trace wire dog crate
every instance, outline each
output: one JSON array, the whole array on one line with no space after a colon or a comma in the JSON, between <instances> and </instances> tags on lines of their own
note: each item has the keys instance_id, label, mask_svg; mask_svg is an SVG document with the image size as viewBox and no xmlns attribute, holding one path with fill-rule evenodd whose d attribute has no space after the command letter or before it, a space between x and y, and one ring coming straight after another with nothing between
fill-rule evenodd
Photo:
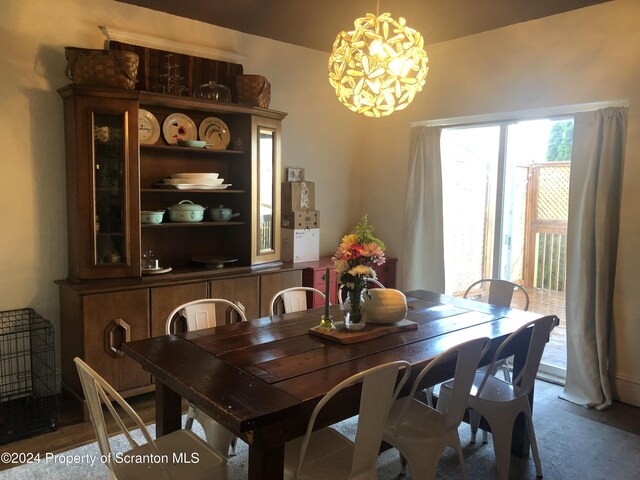
<instances>
[{"instance_id":1,"label":"wire dog crate","mask_svg":"<svg viewBox=\"0 0 640 480\"><path fill-rule=\"evenodd\" d=\"M56 375L55 374L55 338L53 325L30 308L0 312L0 445L57 429Z\"/></svg>"}]
</instances>

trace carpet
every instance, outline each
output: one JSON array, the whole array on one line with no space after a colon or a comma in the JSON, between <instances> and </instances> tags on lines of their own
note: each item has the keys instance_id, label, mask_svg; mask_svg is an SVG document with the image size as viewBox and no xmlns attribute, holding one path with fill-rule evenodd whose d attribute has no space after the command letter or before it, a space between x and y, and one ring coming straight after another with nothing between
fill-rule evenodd
<instances>
[{"instance_id":1,"label":"carpet","mask_svg":"<svg viewBox=\"0 0 640 480\"><path fill-rule=\"evenodd\" d=\"M534 420L544 476L546 480L630 480L640 478L640 435L612 427L571 412L556 395L542 395L534 407ZM86 459L99 458L99 452L96 442L66 452L45 462L20 466L1 472L0 479L67 480L77 480L90 478L96 480L108 478L108 469L98 461L92 467ZM492 444L470 443L469 425L462 424L459 429L469 480L492 480L497 478ZM399 476L400 464L396 450L390 450L380 455L378 462L378 473L381 480L395 480L403 477ZM437 480L461 479L456 455L452 449L447 449L439 461ZM237 455L229 459L229 480L239 480L247 478L247 444L239 442ZM522 459L512 456L509 480L535 479L535 469L532 457ZM357 419L353 418L337 424L337 428L348 437L353 438ZM126 450L128 445L122 436L118 436L116 449ZM203 432L195 422L194 431L203 438ZM155 429L153 425L149 428L154 435ZM403 478L411 479L410 474Z\"/></svg>"}]
</instances>

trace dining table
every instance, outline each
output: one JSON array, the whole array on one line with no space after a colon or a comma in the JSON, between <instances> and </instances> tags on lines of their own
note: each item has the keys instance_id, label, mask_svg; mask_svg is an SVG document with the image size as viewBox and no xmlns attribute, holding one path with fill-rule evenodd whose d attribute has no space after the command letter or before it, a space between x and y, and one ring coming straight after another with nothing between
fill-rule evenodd
<instances>
[{"instance_id":1,"label":"dining table","mask_svg":"<svg viewBox=\"0 0 640 480\"><path fill-rule=\"evenodd\" d=\"M341 342L315 334L324 309L317 308L173 335L161 336L124 343L121 350L143 366L155 378L156 434L162 436L181 428L182 399L189 401L248 444L248 478L274 480L283 478L285 443L304 434L312 410L322 396L342 380L356 373L386 362L406 359L411 365L411 376L401 395L408 393L411 382L428 362L449 348L473 338L489 337L492 345L479 364L488 364L500 343L520 326L544 315L421 290L405 292L408 307L406 319L413 327L382 334L384 326L367 324L362 332L375 332L369 335L359 333L355 341ZM316 425L319 429L358 414L360 391L357 385L342 392L323 409ZM524 418L516 422L512 443L512 454L528 456L529 444ZM528 351L527 336L521 336L520 341L511 343L503 355L512 356L515 375L522 367ZM454 363L448 362L433 370L423 380L425 388L453 378ZM336 322L343 317L340 305L331 305L330 312Z\"/></svg>"}]
</instances>

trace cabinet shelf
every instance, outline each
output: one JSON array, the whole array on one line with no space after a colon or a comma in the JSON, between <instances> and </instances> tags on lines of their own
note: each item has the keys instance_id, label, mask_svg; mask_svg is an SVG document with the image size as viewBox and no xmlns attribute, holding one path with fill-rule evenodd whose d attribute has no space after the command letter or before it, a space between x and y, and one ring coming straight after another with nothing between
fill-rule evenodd
<instances>
[{"instance_id":1,"label":"cabinet shelf","mask_svg":"<svg viewBox=\"0 0 640 480\"><path fill-rule=\"evenodd\" d=\"M227 189L221 190L188 189L178 189L170 188L158 187L156 188L141 188L140 191L142 193L164 193L181 194L185 193L214 194L239 194L246 193L246 190L240 190L236 189L232 190Z\"/></svg>"},{"instance_id":2,"label":"cabinet shelf","mask_svg":"<svg viewBox=\"0 0 640 480\"><path fill-rule=\"evenodd\" d=\"M141 224L141 228L169 228L182 227L180 228L189 227L187 228L196 227L219 227L237 225L245 225L245 222L237 221L218 222L210 221L204 221L200 222L169 222L157 224Z\"/></svg>"},{"instance_id":3,"label":"cabinet shelf","mask_svg":"<svg viewBox=\"0 0 640 480\"><path fill-rule=\"evenodd\" d=\"M241 150L228 149L222 150L218 150L202 148L186 147L170 145L156 144L140 144L141 150L147 150L159 152L174 153L178 153L183 154L188 153L189 155L193 154L206 155L212 155L216 156L228 154L233 155L240 155L246 153L245 151Z\"/></svg>"}]
</instances>

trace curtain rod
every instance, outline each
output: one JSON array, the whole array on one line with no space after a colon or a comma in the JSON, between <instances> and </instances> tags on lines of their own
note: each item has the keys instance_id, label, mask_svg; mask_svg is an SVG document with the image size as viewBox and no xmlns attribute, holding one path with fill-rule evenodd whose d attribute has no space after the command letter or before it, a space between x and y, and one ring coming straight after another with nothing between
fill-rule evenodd
<instances>
[{"instance_id":1,"label":"curtain rod","mask_svg":"<svg viewBox=\"0 0 640 480\"><path fill-rule=\"evenodd\" d=\"M587 103L518 111L474 115L412 122L410 127L424 126L431 127L435 126L446 127L461 127L471 125L512 122L542 118L547 118L569 116L573 114L596 110L611 107L629 107L629 99Z\"/></svg>"}]
</instances>

